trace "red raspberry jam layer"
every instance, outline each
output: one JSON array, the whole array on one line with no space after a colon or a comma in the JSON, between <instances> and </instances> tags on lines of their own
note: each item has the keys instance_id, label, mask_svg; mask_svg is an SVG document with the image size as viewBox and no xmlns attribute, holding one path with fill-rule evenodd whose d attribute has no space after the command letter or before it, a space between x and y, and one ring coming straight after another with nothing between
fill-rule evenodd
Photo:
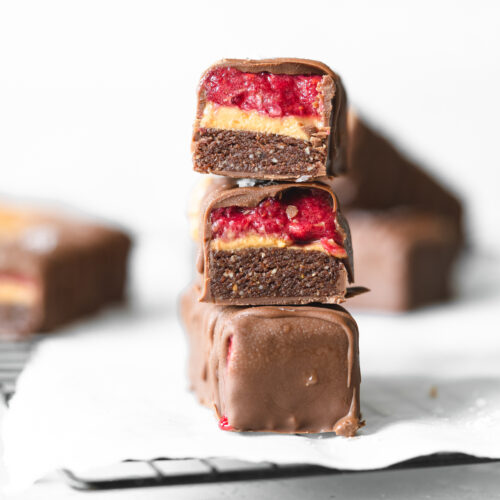
<instances>
[{"instance_id":1,"label":"red raspberry jam layer","mask_svg":"<svg viewBox=\"0 0 500 500\"><path fill-rule=\"evenodd\" d=\"M308 76L264 73L245 73L231 67L219 67L212 70L206 75L201 84L207 100L220 105L237 107L247 111L254 110L272 117L280 117L292 115L299 116L320 116L322 104L318 95L318 85L322 79L319 75Z\"/></svg>"},{"instance_id":2,"label":"red raspberry jam layer","mask_svg":"<svg viewBox=\"0 0 500 500\"><path fill-rule=\"evenodd\" d=\"M233 206L215 209L210 216L210 220L213 239L232 240L250 235L269 236L277 237L293 244L304 244L320 241L327 252L331 254L336 254L343 251L343 239L336 226L336 214L332 208L330 195L322 190L316 189L297 188L288 190L279 198L266 198L253 208Z\"/></svg>"},{"instance_id":3,"label":"red raspberry jam layer","mask_svg":"<svg viewBox=\"0 0 500 500\"><path fill-rule=\"evenodd\" d=\"M0 272L0 282L15 282L21 285L36 285L36 282L34 278L21 274L10 272Z\"/></svg>"},{"instance_id":4,"label":"red raspberry jam layer","mask_svg":"<svg viewBox=\"0 0 500 500\"><path fill-rule=\"evenodd\" d=\"M223 430L227 431L231 431L234 429L229 425L227 417L223 416L224 417L221 417L218 424L220 429Z\"/></svg>"}]
</instances>

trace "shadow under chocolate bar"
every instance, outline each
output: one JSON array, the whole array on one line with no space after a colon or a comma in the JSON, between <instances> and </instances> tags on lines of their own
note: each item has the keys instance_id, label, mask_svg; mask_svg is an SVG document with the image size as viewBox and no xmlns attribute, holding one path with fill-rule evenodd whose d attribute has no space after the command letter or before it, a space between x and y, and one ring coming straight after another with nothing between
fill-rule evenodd
<instances>
[{"instance_id":1,"label":"shadow under chocolate bar","mask_svg":"<svg viewBox=\"0 0 500 500\"><path fill-rule=\"evenodd\" d=\"M181 318L190 344L189 373L191 385L201 403L215 410L222 430L297 433L334 432L338 435L353 436L361 425L359 404L360 374L359 363L358 330L354 319L340 306L272 306L250 307L221 306L198 302L199 288L195 284L181 296Z\"/></svg>"},{"instance_id":2,"label":"shadow under chocolate bar","mask_svg":"<svg viewBox=\"0 0 500 500\"><path fill-rule=\"evenodd\" d=\"M311 179L327 175L338 175L346 170L346 119L347 97L339 77L326 64L306 59L280 58L257 60L224 59L211 66L203 75L199 84L197 113L194 128L192 147L194 170L203 173L214 173L226 176L275 180Z\"/></svg>"},{"instance_id":3,"label":"shadow under chocolate bar","mask_svg":"<svg viewBox=\"0 0 500 500\"><path fill-rule=\"evenodd\" d=\"M8 205L0 207L0 336L14 338L37 332L52 330L63 324L95 311L106 304L123 299L126 279L128 253L131 245L130 237L122 231L80 220Z\"/></svg>"},{"instance_id":4,"label":"shadow under chocolate bar","mask_svg":"<svg viewBox=\"0 0 500 500\"><path fill-rule=\"evenodd\" d=\"M207 194L201 203L199 233L201 251L198 261L198 272L203 274L202 301L222 304L245 305L325 303L340 303L345 299L347 283L353 281L352 249L348 225L339 210L336 198L329 185L324 183L304 184L287 183L259 185L252 187L236 187L235 181L225 178L214 178L207 188Z\"/></svg>"}]
</instances>

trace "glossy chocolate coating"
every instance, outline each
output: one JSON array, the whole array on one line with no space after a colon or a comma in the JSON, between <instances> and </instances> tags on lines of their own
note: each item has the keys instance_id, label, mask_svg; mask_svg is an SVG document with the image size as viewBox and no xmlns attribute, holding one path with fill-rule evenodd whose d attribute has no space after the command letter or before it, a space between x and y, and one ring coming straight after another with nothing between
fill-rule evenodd
<instances>
[{"instance_id":1,"label":"glossy chocolate coating","mask_svg":"<svg viewBox=\"0 0 500 500\"><path fill-rule=\"evenodd\" d=\"M354 319L340 306L273 306L251 307L220 306L198 302L199 289L196 284L181 297L181 316L190 344L189 373L191 386L202 404L214 409L218 418L226 417L231 430L294 433L334 432L343 436L353 436L360 426L359 391L361 378L359 369L358 330Z\"/></svg>"}]
</instances>

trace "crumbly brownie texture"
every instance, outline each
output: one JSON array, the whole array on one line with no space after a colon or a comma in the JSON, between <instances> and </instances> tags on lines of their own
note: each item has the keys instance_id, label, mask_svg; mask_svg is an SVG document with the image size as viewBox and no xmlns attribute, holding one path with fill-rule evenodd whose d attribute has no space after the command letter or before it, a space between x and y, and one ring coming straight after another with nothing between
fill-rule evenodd
<instances>
[{"instance_id":1,"label":"crumbly brownie texture","mask_svg":"<svg viewBox=\"0 0 500 500\"><path fill-rule=\"evenodd\" d=\"M195 170L202 173L213 173L220 174L228 171L235 177L259 178L263 176L278 179L291 179L303 176L313 178L325 175L325 166L327 151L328 136L323 133L314 134L309 141L273 134L266 134L253 132L213 129L198 129L194 151Z\"/></svg>"},{"instance_id":2,"label":"crumbly brownie texture","mask_svg":"<svg viewBox=\"0 0 500 500\"><path fill-rule=\"evenodd\" d=\"M222 303L255 305L272 302L278 304L302 304L314 302L337 303L342 301L347 287L347 274L344 264L339 259L320 251L283 248L250 248L239 250L209 251L210 292L215 302Z\"/></svg>"},{"instance_id":3,"label":"crumbly brownie texture","mask_svg":"<svg viewBox=\"0 0 500 500\"><path fill-rule=\"evenodd\" d=\"M333 432L342 436L353 436L363 424L360 420L359 390L361 381L359 363L358 330L354 319L340 306L284 306L240 307L222 306L198 302L199 289L194 285L180 298L181 317L189 342L189 375L191 386L201 403L215 411L221 429L228 431L243 431L301 433Z\"/></svg>"}]
</instances>

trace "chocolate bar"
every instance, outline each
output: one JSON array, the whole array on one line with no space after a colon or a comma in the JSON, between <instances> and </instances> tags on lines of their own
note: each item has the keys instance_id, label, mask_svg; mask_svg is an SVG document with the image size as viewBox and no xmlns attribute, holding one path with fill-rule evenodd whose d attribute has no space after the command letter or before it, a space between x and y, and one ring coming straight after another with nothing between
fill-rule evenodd
<instances>
[{"instance_id":1,"label":"chocolate bar","mask_svg":"<svg viewBox=\"0 0 500 500\"><path fill-rule=\"evenodd\" d=\"M327 175L338 175L346 169L346 116L347 98L340 79L328 66L314 60L279 58L258 60L224 59L211 66L202 76L198 91L198 104L192 146L194 170L203 173L214 173L232 177L255 178L271 180L294 180L299 178L307 180Z\"/></svg>"},{"instance_id":2,"label":"chocolate bar","mask_svg":"<svg viewBox=\"0 0 500 500\"><path fill-rule=\"evenodd\" d=\"M453 266L460 248L460 234L452 217L424 212L401 207L390 210L374 211L349 211L347 215L352 233L352 241L356 249L355 260L357 282L370 288L371 292L349 300L349 307L377 310L402 311L411 309L434 302L444 300L450 297L450 280Z\"/></svg>"},{"instance_id":3,"label":"chocolate bar","mask_svg":"<svg viewBox=\"0 0 500 500\"><path fill-rule=\"evenodd\" d=\"M350 110L348 114L348 159L349 169L347 175L335 180L335 191L344 209L362 209L373 210L388 209L400 206L406 206L414 209L448 216L462 233L462 207L459 200L436 180L413 162L400 153L391 143L379 134Z\"/></svg>"},{"instance_id":4,"label":"chocolate bar","mask_svg":"<svg viewBox=\"0 0 500 500\"><path fill-rule=\"evenodd\" d=\"M199 226L201 253L198 263L198 271L204 274L201 301L221 304L244 305L326 303L338 303L344 300L348 281L353 281L352 251L349 228L338 207L336 198L329 185L322 183L287 183L260 185L252 187L235 187L235 181L227 178L214 179L202 204Z\"/></svg>"},{"instance_id":5,"label":"chocolate bar","mask_svg":"<svg viewBox=\"0 0 500 500\"><path fill-rule=\"evenodd\" d=\"M189 376L192 388L202 404L215 410L221 428L225 430L295 433L334 432L338 435L353 436L361 425L359 403L360 376L357 325L349 313L339 306L270 306L252 307L220 306L198 302L199 290L195 284L181 297L181 316L189 341Z\"/></svg>"},{"instance_id":6,"label":"chocolate bar","mask_svg":"<svg viewBox=\"0 0 500 500\"><path fill-rule=\"evenodd\" d=\"M14 206L0 206L0 336L16 337L41 331L49 331L67 322L94 311L106 304L123 299L126 276L127 259L131 242L129 237L121 231L71 218L66 218L54 214L37 212Z\"/></svg>"}]
</instances>

